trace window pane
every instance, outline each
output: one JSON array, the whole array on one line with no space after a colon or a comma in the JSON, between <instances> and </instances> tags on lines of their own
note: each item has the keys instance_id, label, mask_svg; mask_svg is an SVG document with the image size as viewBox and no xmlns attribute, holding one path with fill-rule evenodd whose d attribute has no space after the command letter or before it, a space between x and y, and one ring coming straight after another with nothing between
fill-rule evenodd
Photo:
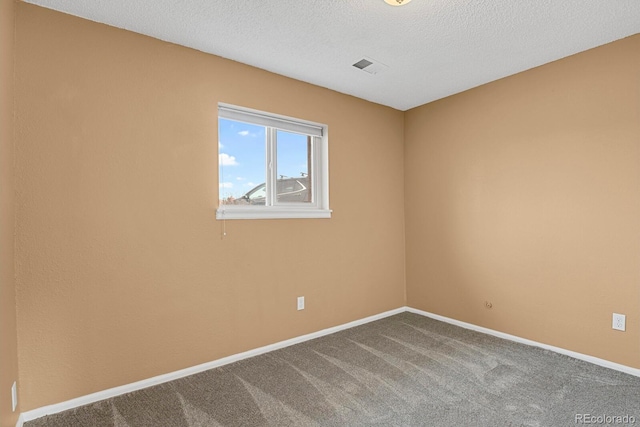
<instances>
[{"instance_id":1,"label":"window pane","mask_svg":"<svg viewBox=\"0 0 640 427\"><path fill-rule=\"evenodd\" d=\"M276 135L277 139L277 167L276 200L279 203L309 203L312 201L311 182L311 137L305 135L278 130Z\"/></svg>"},{"instance_id":2,"label":"window pane","mask_svg":"<svg viewBox=\"0 0 640 427\"><path fill-rule=\"evenodd\" d=\"M265 127L227 119L219 118L219 205L240 204L247 205L252 204L265 205L266 155L266 134Z\"/></svg>"}]
</instances>

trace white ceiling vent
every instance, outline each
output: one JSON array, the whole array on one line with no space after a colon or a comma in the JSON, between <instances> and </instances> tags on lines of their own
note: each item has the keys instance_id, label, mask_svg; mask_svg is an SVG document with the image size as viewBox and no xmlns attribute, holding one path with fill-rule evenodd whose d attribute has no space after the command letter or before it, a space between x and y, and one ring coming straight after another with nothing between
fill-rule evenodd
<instances>
[{"instance_id":1,"label":"white ceiling vent","mask_svg":"<svg viewBox=\"0 0 640 427\"><path fill-rule=\"evenodd\" d=\"M353 66L366 72L373 75L382 73L390 67L380 62L367 57L365 57L353 64Z\"/></svg>"}]
</instances>

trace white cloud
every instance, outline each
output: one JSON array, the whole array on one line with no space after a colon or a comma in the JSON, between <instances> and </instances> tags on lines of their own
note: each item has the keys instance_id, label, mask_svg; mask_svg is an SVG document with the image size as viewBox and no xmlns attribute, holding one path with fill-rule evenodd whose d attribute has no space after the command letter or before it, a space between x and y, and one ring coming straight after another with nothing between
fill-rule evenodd
<instances>
[{"instance_id":1,"label":"white cloud","mask_svg":"<svg viewBox=\"0 0 640 427\"><path fill-rule=\"evenodd\" d=\"M233 188L233 183L229 182L221 182L220 184L219 182L219 187L222 188Z\"/></svg>"},{"instance_id":2,"label":"white cloud","mask_svg":"<svg viewBox=\"0 0 640 427\"><path fill-rule=\"evenodd\" d=\"M238 165L236 158L225 153L220 153L219 156L219 165L226 166L233 166Z\"/></svg>"},{"instance_id":3,"label":"white cloud","mask_svg":"<svg viewBox=\"0 0 640 427\"><path fill-rule=\"evenodd\" d=\"M253 186L257 185L252 182L248 182L244 184L244 186L249 187L255 187Z\"/></svg>"},{"instance_id":4,"label":"white cloud","mask_svg":"<svg viewBox=\"0 0 640 427\"><path fill-rule=\"evenodd\" d=\"M243 131L239 131L238 134L239 135L243 137L247 137L255 138L259 136L259 133L253 132L248 131L250 130L241 130Z\"/></svg>"},{"instance_id":5,"label":"white cloud","mask_svg":"<svg viewBox=\"0 0 640 427\"><path fill-rule=\"evenodd\" d=\"M224 146L219 140L219 145L218 143L219 149L225 148L224 147Z\"/></svg>"},{"instance_id":6,"label":"white cloud","mask_svg":"<svg viewBox=\"0 0 640 427\"><path fill-rule=\"evenodd\" d=\"M241 177L237 177L236 180L241 181L242 181L246 178Z\"/></svg>"}]
</instances>

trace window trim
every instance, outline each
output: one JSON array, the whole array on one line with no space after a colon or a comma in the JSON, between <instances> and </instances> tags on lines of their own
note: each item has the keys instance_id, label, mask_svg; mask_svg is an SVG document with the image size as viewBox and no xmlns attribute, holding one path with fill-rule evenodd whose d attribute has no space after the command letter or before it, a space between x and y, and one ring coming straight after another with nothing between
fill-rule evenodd
<instances>
[{"instance_id":1,"label":"window trim","mask_svg":"<svg viewBox=\"0 0 640 427\"><path fill-rule=\"evenodd\" d=\"M311 156L312 162L312 193L315 197L314 202L307 205L300 203L281 203L270 206L230 205L219 205L216 211L216 220L239 219L283 219L306 218L331 218L332 211L329 207L328 144L328 126L314 122L223 103L218 103L218 120L222 118L266 127L266 132L273 134L268 138L272 138L279 130L312 136L314 139ZM272 152L267 157L265 182L268 187L275 188L275 182L277 177L276 152L275 143L271 147ZM218 200L220 200L220 190L218 186ZM271 197L276 198L275 194L271 191ZM220 175L218 165L218 178Z\"/></svg>"}]
</instances>

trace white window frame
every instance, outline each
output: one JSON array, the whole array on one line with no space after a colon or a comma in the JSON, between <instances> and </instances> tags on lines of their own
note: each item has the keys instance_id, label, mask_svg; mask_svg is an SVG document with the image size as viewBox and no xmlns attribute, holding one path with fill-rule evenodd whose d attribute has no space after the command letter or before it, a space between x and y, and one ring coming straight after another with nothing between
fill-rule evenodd
<instances>
[{"instance_id":1,"label":"white window frame","mask_svg":"<svg viewBox=\"0 0 640 427\"><path fill-rule=\"evenodd\" d=\"M332 212L329 208L328 139L328 126L317 123L219 102L218 107L218 119L223 118L266 127L267 139L265 182L271 199L265 206L245 205L219 205L216 214L216 220L241 219L283 219L306 218L331 218ZM276 187L277 169L276 141L275 137L277 130L297 133L314 137L311 151L311 178L312 192L314 200L310 203L275 203L275 192L270 190ZM218 188L218 200L221 200L220 195L221 188Z\"/></svg>"}]
</instances>

